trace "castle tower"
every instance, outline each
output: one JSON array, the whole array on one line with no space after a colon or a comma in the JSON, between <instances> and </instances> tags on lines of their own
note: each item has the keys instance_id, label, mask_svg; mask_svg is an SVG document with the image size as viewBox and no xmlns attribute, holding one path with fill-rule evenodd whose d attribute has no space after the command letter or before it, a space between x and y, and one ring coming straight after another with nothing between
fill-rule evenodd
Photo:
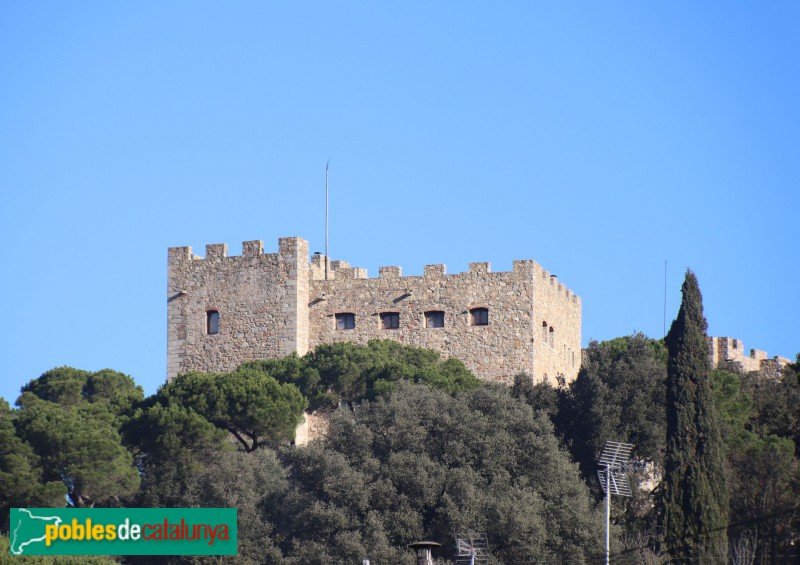
<instances>
[{"instance_id":1,"label":"castle tower","mask_svg":"<svg viewBox=\"0 0 800 565\"><path fill-rule=\"evenodd\" d=\"M194 255L190 247L170 248L168 266L168 334L167 375L168 380L180 373L192 371L219 372L232 370L245 361L266 358L278 358L294 352L303 355L308 351L308 242L296 237L280 238L278 253L264 254L262 241L243 242L241 256L227 256L227 244L207 245L205 259Z\"/></svg>"}]
</instances>

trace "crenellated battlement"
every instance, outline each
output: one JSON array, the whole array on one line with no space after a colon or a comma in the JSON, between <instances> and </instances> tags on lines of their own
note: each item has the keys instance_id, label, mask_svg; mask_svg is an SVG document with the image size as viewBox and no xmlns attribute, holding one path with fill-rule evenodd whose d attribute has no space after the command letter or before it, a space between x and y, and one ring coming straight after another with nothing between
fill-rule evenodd
<instances>
[{"instance_id":1,"label":"crenellated battlement","mask_svg":"<svg viewBox=\"0 0 800 565\"><path fill-rule=\"evenodd\" d=\"M563 294L565 299L577 306L581 306L581 298L563 284L559 282L556 276L545 270L536 262L532 260L514 260L512 271L504 271L492 272L490 262L470 262L468 271L447 274L447 264L436 264L424 265L422 275L402 275L402 266L380 266L377 279L391 279L414 280L422 278L440 279L450 277L458 277L466 275L491 276L498 276L524 273L538 276L557 295ZM327 282L338 280L369 279L367 269L352 267L348 262L328 259L328 265ZM326 256L317 253L312 256L310 264L311 281L326 281L325 266Z\"/></svg>"},{"instance_id":2,"label":"crenellated battlement","mask_svg":"<svg viewBox=\"0 0 800 565\"><path fill-rule=\"evenodd\" d=\"M280 357L294 351L302 354L320 344L341 341L365 343L371 339L392 339L410 345L439 350L444 357L458 357L480 377L510 383L516 374L525 370L538 382L562 376L569 382L576 376L580 360L581 299L533 260L515 260L511 271L492 272L490 262L471 262L466 272L448 273L446 264L426 264L421 275L403 275L401 266L380 266L377 277L369 278L367 270L317 253L309 257L308 242L298 237L279 238L277 253L265 253L262 240L243 241L241 255L229 256L227 244L208 244L203 258L193 254L191 247L170 247L168 254L168 378L185 371L228 371L248 360Z\"/></svg>"},{"instance_id":3,"label":"crenellated battlement","mask_svg":"<svg viewBox=\"0 0 800 565\"><path fill-rule=\"evenodd\" d=\"M708 337L710 358L714 369L729 363L734 363L739 365L744 372L762 371L771 376L779 377L781 369L792 361L787 358L776 355L771 359L764 350L750 349L748 354L741 339L729 337Z\"/></svg>"},{"instance_id":4,"label":"crenellated battlement","mask_svg":"<svg viewBox=\"0 0 800 565\"><path fill-rule=\"evenodd\" d=\"M279 238L279 253L264 253L264 245L262 240L252 240L242 242L242 255L228 255L228 243L210 244L205 245L205 257L192 254L192 246L174 247L168 248L169 265L193 262L228 259L234 260L242 258L287 256L292 257L297 254L298 245L307 245L306 241L296 237Z\"/></svg>"}]
</instances>

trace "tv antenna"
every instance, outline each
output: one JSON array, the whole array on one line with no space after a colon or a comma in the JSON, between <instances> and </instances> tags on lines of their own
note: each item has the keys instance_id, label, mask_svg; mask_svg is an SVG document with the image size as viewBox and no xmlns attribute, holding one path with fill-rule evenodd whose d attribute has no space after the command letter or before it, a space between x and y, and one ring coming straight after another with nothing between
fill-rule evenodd
<instances>
[{"instance_id":1,"label":"tv antenna","mask_svg":"<svg viewBox=\"0 0 800 565\"><path fill-rule=\"evenodd\" d=\"M457 554L456 565L467 565L488 564L488 541L485 533L472 532L456 533L456 544Z\"/></svg>"},{"instance_id":2,"label":"tv antenna","mask_svg":"<svg viewBox=\"0 0 800 565\"><path fill-rule=\"evenodd\" d=\"M598 462L604 469L598 469L598 478L602 489L606 496L606 565L609 565L610 553L610 504L612 495L632 497L632 493L629 480L626 474L626 468L630 454L634 446L630 444L612 441L606 441Z\"/></svg>"}]
</instances>

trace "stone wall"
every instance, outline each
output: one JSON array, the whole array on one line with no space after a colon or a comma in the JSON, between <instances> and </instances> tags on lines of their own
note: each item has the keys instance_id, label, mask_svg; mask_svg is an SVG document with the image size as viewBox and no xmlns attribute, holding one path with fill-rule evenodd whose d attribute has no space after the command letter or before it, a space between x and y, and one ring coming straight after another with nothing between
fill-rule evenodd
<instances>
[{"instance_id":1,"label":"stone wall","mask_svg":"<svg viewBox=\"0 0 800 565\"><path fill-rule=\"evenodd\" d=\"M264 254L262 241L244 242L242 256L227 257L227 245L207 245L205 259L193 255L190 247L170 248L168 270L168 379L187 371L228 372L243 362L263 358L278 358L293 352L302 355L319 344L342 341L365 344L369 339L392 339L405 344L438 350L446 357L458 357L481 378L510 384L517 373L524 371L532 375L535 381L569 382L576 377L580 362L581 300L534 261L514 261L513 271L492 273L489 263L471 263L468 273L447 274L445 265L427 265L422 276L403 277L400 267L381 267L378 278L368 278L365 270L315 254L309 265L308 242L299 238L281 238L277 254ZM208 333L206 323L209 310L219 312L219 333ZM426 312L443 312L444 327L428 327ZM336 314L351 314L354 322L353 329L337 329ZM398 327L386 330L380 315L391 314L399 317ZM481 321L474 309L488 310L488 324L475 324Z\"/></svg>"},{"instance_id":2,"label":"stone wall","mask_svg":"<svg viewBox=\"0 0 800 565\"><path fill-rule=\"evenodd\" d=\"M580 360L581 301L534 261L515 261L513 271L492 273L489 263L471 263L468 272L447 275L445 265L426 265L422 276L402 276L401 267L380 267L378 278L367 278L367 271L334 261L329 263L328 280L324 280L324 256L315 255L312 262L309 315L310 319L310 349L322 343L344 341L365 344L372 339L392 339L404 344L438 350L446 357L457 357L480 378L512 384L515 374L524 371L533 376L535 382L547 380L556 385L558 375L568 382L577 376ZM428 327L426 312L444 312L444 327ZM352 329L337 328L336 314L353 314L355 323ZM488 325L475 325L472 310L478 308L488 309ZM381 314L399 314L398 328L384 328Z\"/></svg>"},{"instance_id":3,"label":"stone wall","mask_svg":"<svg viewBox=\"0 0 800 565\"><path fill-rule=\"evenodd\" d=\"M294 444L300 446L304 446L316 439L323 439L327 436L330 426L330 420L333 410L321 410L323 411L306 412L302 421L295 430L295 435Z\"/></svg>"},{"instance_id":4,"label":"stone wall","mask_svg":"<svg viewBox=\"0 0 800 565\"><path fill-rule=\"evenodd\" d=\"M788 358L776 356L770 359L765 351L751 349L747 355L742 340L729 337L708 337L709 351L713 369L729 363L736 363L746 372L760 371L766 375L777 378L780 374L783 367L791 362Z\"/></svg>"}]
</instances>

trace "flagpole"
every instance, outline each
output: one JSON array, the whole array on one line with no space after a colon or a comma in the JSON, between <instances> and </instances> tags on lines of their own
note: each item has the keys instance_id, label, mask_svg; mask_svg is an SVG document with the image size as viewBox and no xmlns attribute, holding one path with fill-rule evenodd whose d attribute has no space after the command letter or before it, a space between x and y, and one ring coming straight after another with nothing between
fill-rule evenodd
<instances>
[{"instance_id":1,"label":"flagpole","mask_svg":"<svg viewBox=\"0 0 800 565\"><path fill-rule=\"evenodd\" d=\"M328 260L329 262L328 253L328 213L329 191L329 159L326 163L325 196L325 266L325 280L328 281Z\"/></svg>"}]
</instances>

